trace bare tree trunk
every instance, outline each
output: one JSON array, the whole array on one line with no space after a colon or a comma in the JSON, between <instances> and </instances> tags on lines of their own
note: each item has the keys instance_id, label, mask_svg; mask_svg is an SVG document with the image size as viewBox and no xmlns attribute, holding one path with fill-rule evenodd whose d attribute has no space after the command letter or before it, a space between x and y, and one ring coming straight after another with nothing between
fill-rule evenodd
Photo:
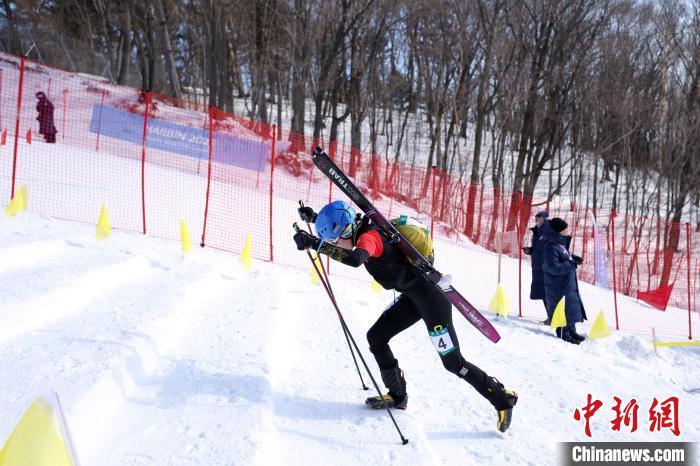
<instances>
[{"instance_id":1,"label":"bare tree trunk","mask_svg":"<svg viewBox=\"0 0 700 466\"><path fill-rule=\"evenodd\" d=\"M274 9L275 0L254 1L254 20L253 24L254 32L254 39L252 75L251 96L252 103L251 112L251 118L268 125L268 115L265 89L266 89L265 81L268 53L268 25L269 17Z\"/></svg>"},{"instance_id":2,"label":"bare tree trunk","mask_svg":"<svg viewBox=\"0 0 700 466\"><path fill-rule=\"evenodd\" d=\"M5 46L6 51L11 54L18 55L22 55L21 46L17 38L13 9L14 5L8 0L3 0L3 9L4 9L7 21L7 40Z\"/></svg>"},{"instance_id":3,"label":"bare tree trunk","mask_svg":"<svg viewBox=\"0 0 700 466\"><path fill-rule=\"evenodd\" d=\"M498 0L494 4L493 16L489 22L485 16L484 7L480 0L479 5L480 20L483 28L488 28L486 40L486 47L483 59L483 67L480 73L477 95L476 110L476 118L474 136L474 147L467 204L466 223L464 232L468 237L472 237L474 216L474 210L476 202L478 178L479 180L480 159L484 127L486 118L488 112L487 95L487 84L492 77L491 68L496 24L496 20L500 8ZM466 124L464 130L466 137Z\"/></svg>"},{"instance_id":4,"label":"bare tree trunk","mask_svg":"<svg viewBox=\"0 0 700 466\"><path fill-rule=\"evenodd\" d=\"M245 96L245 88L243 83L241 65L238 52L238 45L234 40L234 36L227 22L224 31L227 38L228 48L228 62L230 63L229 67L232 72L231 78L233 82L233 85L237 93L237 97L241 98Z\"/></svg>"},{"instance_id":5,"label":"bare tree trunk","mask_svg":"<svg viewBox=\"0 0 700 466\"><path fill-rule=\"evenodd\" d=\"M151 14L147 11L145 17L145 21L142 29L135 33L134 37L137 50L136 56L139 67L141 82L141 89L145 91L152 91L154 84L155 60L154 31L153 31Z\"/></svg>"},{"instance_id":6,"label":"bare tree trunk","mask_svg":"<svg viewBox=\"0 0 700 466\"><path fill-rule=\"evenodd\" d=\"M219 96L218 87L219 74L217 64L217 58L216 49L218 41L218 30L217 21L221 13L220 8L215 0L210 0L208 5L207 12L204 22L205 43L206 67L207 86L209 98L208 106L218 108L219 104L218 98Z\"/></svg>"},{"instance_id":7,"label":"bare tree trunk","mask_svg":"<svg viewBox=\"0 0 700 466\"><path fill-rule=\"evenodd\" d=\"M60 31L57 34L58 41L69 63L71 68L70 68L72 72L78 72L78 70L72 56L70 49L66 46L64 36Z\"/></svg>"},{"instance_id":8,"label":"bare tree trunk","mask_svg":"<svg viewBox=\"0 0 700 466\"><path fill-rule=\"evenodd\" d=\"M178 73L176 68L174 56L164 10L162 0L151 0L158 26L161 43L162 52L165 59L165 63L170 83L171 91L172 96L178 99L182 98Z\"/></svg>"},{"instance_id":9,"label":"bare tree trunk","mask_svg":"<svg viewBox=\"0 0 700 466\"><path fill-rule=\"evenodd\" d=\"M309 28L310 13L306 0L294 0L295 30L292 48L293 52L292 73L292 114L290 138L293 144L293 150L304 149L305 119L305 110L306 86L309 76L310 45Z\"/></svg>"},{"instance_id":10,"label":"bare tree trunk","mask_svg":"<svg viewBox=\"0 0 700 466\"><path fill-rule=\"evenodd\" d=\"M350 42L351 44L351 64L350 79L347 104L350 110L351 126L351 149L349 171L351 177L355 177L362 147L362 124L365 116L364 101L361 88L362 80L362 68L361 46L358 31L353 31Z\"/></svg>"},{"instance_id":11,"label":"bare tree trunk","mask_svg":"<svg viewBox=\"0 0 700 466\"><path fill-rule=\"evenodd\" d=\"M131 36L132 32L131 19L131 0L125 0L123 4L125 10L123 26L121 30L121 42L119 64L119 69L117 75L117 84L125 84L128 73L129 66L131 55L131 47L132 43Z\"/></svg>"}]
</instances>

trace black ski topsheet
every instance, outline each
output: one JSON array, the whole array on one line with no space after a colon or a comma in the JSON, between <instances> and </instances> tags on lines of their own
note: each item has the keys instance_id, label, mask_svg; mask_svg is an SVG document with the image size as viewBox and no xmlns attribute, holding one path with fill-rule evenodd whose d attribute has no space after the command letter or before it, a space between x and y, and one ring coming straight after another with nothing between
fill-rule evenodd
<instances>
[{"instance_id":1,"label":"black ski topsheet","mask_svg":"<svg viewBox=\"0 0 700 466\"><path fill-rule=\"evenodd\" d=\"M382 229L393 239L404 254L413 261L415 265L422 273L424 278L440 289L447 298L471 324L490 340L495 343L500 340L500 336L489 320L484 317L475 307L450 284L443 277L413 246L373 205L335 164L325 152L318 148L312 154L314 164L368 216L376 226Z\"/></svg>"},{"instance_id":2,"label":"black ski topsheet","mask_svg":"<svg viewBox=\"0 0 700 466\"><path fill-rule=\"evenodd\" d=\"M340 188L372 221L395 241L399 247L430 280L431 282L436 283L440 280L441 275L413 246L409 241L405 240L398 230L379 212L375 209L373 205L356 187L333 162L326 153L317 149L314 153L313 160L314 164Z\"/></svg>"}]
</instances>

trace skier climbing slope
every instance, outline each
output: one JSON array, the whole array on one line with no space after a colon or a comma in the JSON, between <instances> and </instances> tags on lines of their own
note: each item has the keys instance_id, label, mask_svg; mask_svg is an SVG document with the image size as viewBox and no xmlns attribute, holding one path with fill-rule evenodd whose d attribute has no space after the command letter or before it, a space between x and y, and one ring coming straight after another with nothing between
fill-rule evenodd
<instances>
[{"instance_id":1,"label":"skier climbing slope","mask_svg":"<svg viewBox=\"0 0 700 466\"><path fill-rule=\"evenodd\" d=\"M489 376L480 368L464 359L459 349L459 342L452 321L452 305L436 286L428 281L408 260L405 254L366 216L358 215L350 205L343 201L335 201L322 208L317 215L310 207L298 208L301 219L315 224L318 237L300 230L293 236L298 250L313 249L346 265L357 267L363 265L376 281L386 289L394 289L400 293L396 300L385 310L367 333L370 349L378 364L382 380L389 391L386 395L368 398L366 402L369 407L381 409L385 402L396 409L406 409L408 398L405 377L389 345L391 338L410 327L420 320L424 322L445 369L466 381L494 406L497 412L497 429L504 433L510 425L513 407L517 401L517 394L505 388L497 379Z\"/></svg>"}]
</instances>

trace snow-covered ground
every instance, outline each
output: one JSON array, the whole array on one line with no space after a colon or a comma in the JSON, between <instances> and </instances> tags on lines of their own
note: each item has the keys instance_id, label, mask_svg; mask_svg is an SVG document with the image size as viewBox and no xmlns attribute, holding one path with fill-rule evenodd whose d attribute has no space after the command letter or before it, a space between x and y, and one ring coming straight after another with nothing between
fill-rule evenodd
<instances>
[{"instance_id":1,"label":"snow-covered ground","mask_svg":"<svg viewBox=\"0 0 700 466\"><path fill-rule=\"evenodd\" d=\"M246 272L236 256L203 248L183 256L177 242L117 231L102 243L95 240L93 226L49 219L30 213L14 218L0 217L0 439L6 439L33 398L43 393L58 392L82 465L141 465L398 464L557 464L557 442L586 440L583 423L574 420L573 411L586 405L588 393L604 404L591 420L593 441L697 441L699 432L696 416L700 409L700 348L661 348L655 357L649 337L621 333L576 347L553 338L549 330L535 323L515 318L494 321L503 338L494 346L454 313L463 355L520 393L511 429L504 435L495 431L495 411L464 382L445 372L421 323L396 337L392 344L408 379L409 409L394 415L409 443L403 446L386 413L367 410L362 402L371 392L363 391L336 316L320 286L312 284L306 271L255 261L251 272ZM374 374L378 376L363 334L394 295L389 292L377 294L355 280L333 277L333 286L345 318ZM661 402L672 395L680 399L680 437L667 431L649 432L648 410L655 396ZM612 431L614 396L639 403L639 429L633 433Z\"/></svg>"}]
</instances>

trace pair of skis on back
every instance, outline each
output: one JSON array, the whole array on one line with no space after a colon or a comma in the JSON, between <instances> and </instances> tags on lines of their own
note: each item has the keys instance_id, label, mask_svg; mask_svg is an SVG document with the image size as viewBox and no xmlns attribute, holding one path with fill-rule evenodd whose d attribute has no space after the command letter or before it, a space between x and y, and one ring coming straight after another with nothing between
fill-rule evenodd
<instances>
[{"instance_id":1,"label":"pair of skis on back","mask_svg":"<svg viewBox=\"0 0 700 466\"><path fill-rule=\"evenodd\" d=\"M500 335L490 322L465 298L451 285L449 275L444 275L434 268L396 228L386 219L348 178L321 148L317 146L312 155L313 163L342 191L363 211L366 216L391 239L412 262L426 280L439 289L445 296L469 322L487 338L496 344L500 339Z\"/></svg>"}]
</instances>

